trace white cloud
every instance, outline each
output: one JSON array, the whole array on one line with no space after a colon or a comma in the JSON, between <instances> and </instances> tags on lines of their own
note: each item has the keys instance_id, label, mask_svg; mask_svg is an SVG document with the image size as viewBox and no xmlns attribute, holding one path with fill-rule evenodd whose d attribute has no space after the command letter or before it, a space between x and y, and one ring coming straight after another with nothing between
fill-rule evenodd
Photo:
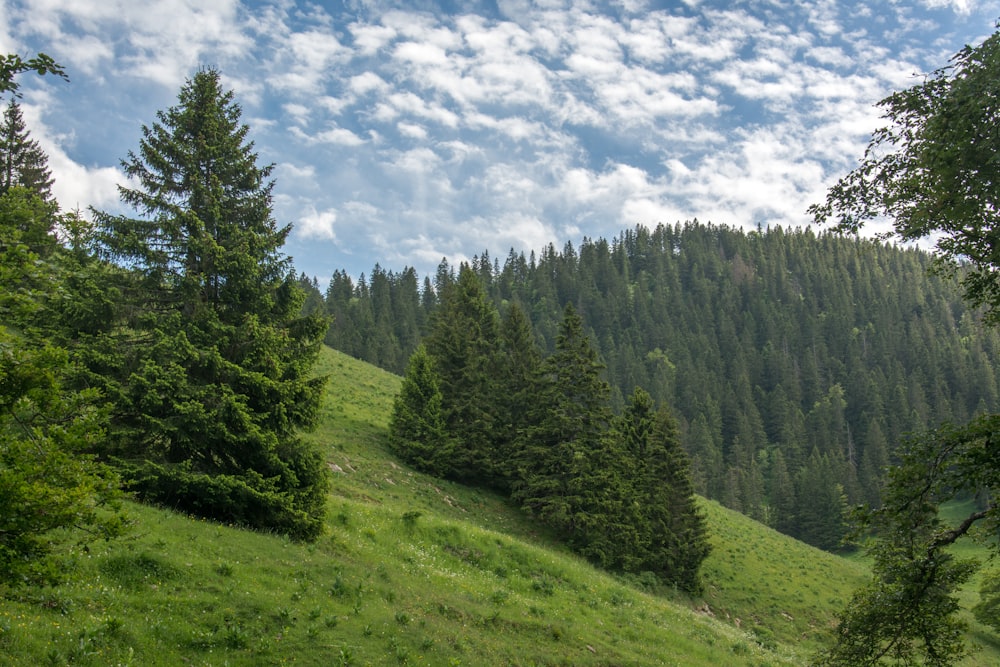
<instances>
[{"instance_id":1,"label":"white cloud","mask_svg":"<svg viewBox=\"0 0 1000 667\"><path fill-rule=\"evenodd\" d=\"M298 222L294 227L296 233L303 238L321 240L336 240L335 226L337 219L337 211L331 208L320 211L309 205L300 217Z\"/></svg>"},{"instance_id":2,"label":"white cloud","mask_svg":"<svg viewBox=\"0 0 1000 667\"><path fill-rule=\"evenodd\" d=\"M240 17L241 6L237 0L222 0L208 4L192 0L173 0L155 3L137 3L124 0L77 0L69 3L56 0L37 0L17 16L20 29L28 34L37 34L51 43L51 54L63 62L76 63L77 49L83 48L83 66L94 72L103 67L105 76L119 71L133 77L151 80L174 89L211 53L214 65L239 57L250 49L252 42L244 32ZM88 35L72 37L77 25Z\"/></svg>"},{"instance_id":3,"label":"white cloud","mask_svg":"<svg viewBox=\"0 0 1000 667\"><path fill-rule=\"evenodd\" d=\"M389 44L396 36L396 29L383 25L372 25L353 23L348 27L352 34L354 46L359 49L362 55L371 56Z\"/></svg>"},{"instance_id":4,"label":"white cloud","mask_svg":"<svg viewBox=\"0 0 1000 667\"><path fill-rule=\"evenodd\" d=\"M408 9L413 3L351 2L350 16L301 0L162 0L150 4L114 0L0 0L0 42L19 52L46 51L71 68L72 84L25 78L26 102L36 108L31 125L50 154L60 202L114 206L121 175L116 166L141 124L155 122L155 111L174 104L179 86L200 66L218 66L245 110L263 163L276 162L275 217L298 221L292 238L298 263L323 276L340 266L416 264L421 273L433 268L444 254L453 260L489 249L491 253L563 242L572 234L614 236L623 226L691 218L734 224L776 221L805 224L805 210L834 178L855 164L879 118L874 103L890 92L917 82L962 45L992 31L996 5L963 0L847 5L830 0L732 5L718 0L701 0L672 5L635 0L499 0L496 14Z\"/></svg>"},{"instance_id":5,"label":"white cloud","mask_svg":"<svg viewBox=\"0 0 1000 667\"><path fill-rule=\"evenodd\" d=\"M356 147L366 143L365 139L359 136L352 131L341 127L332 126L308 138L309 140L349 147Z\"/></svg>"},{"instance_id":6,"label":"white cloud","mask_svg":"<svg viewBox=\"0 0 1000 667\"><path fill-rule=\"evenodd\" d=\"M423 126L406 122L399 122L397 127L401 135L411 138L422 140L428 138L428 131Z\"/></svg>"}]
</instances>

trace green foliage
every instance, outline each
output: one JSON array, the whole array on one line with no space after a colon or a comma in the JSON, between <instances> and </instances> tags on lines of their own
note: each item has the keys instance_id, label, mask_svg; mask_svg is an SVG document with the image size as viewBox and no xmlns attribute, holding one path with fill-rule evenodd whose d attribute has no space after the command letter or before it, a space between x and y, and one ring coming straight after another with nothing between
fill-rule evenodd
<instances>
[{"instance_id":1,"label":"green foliage","mask_svg":"<svg viewBox=\"0 0 1000 667\"><path fill-rule=\"evenodd\" d=\"M0 55L0 93L12 92L17 97L19 93L19 85L15 78L19 74L32 71L41 76L51 74L68 81L64 68L44 53L40 53L26 60L16 54Z\"/></svg>"},{"instance_id":2,"label":"green foliage","mask_svg":"<svg viewBox=\"0 0 1000 667\"><path fill-rule=\"evenodd\" d=\"M899 464L891 469L882 508L859 515L862 528L869 528L879 537L872 548L874 580L858 592L841 615L836 644L823 656L823 665L868 665L909 663L919 658L929 665L949 665L965 653L963 638L965 623L954 616L958 608L957 588L969 579L978 563L952 555L947 549L980 522L996 529L999 512L995 506L975 510L953 524L946 524L940 513L941 503L959 494L995 487L1000 483L1000 467L996 463L995 433L1000 426L1000 416L994 415L980 417L963 427L945 427L910 438L901 449Z\"/></svg>"},{"instance_id":3,"label":"green foliage","mask_svg":"<svg viewBox=\"0 0 1000 667\"><path fill-rule=\"evenodd\" d=\"M608 401L611 388L601 376L603 367L582 328L582 321L571 305L567 305L560 329L555 352L543 361L537 382L527 428L520 434L513 462L517 471L512 486L512 499L564 537L571 546L587 557L608 567L619 567L636 540L627 536L632 531L627 511L617 511L627 500L625 461L616 454L616 447L610 433L611 415Z\"/></svg>"},{"instance_id":4,"label":"green foliage","mask_svg":"<svg viewBox=\"0 0 1000 667\"><path fill-rule=\"evenodd\" d=\"M0 125L0 194L8 191L11 187L18 186L24 187L38 195L42 199L48 201L52 200L51 187L53 181L47 165L48 159L36 140L31 139L23 119L19 104L12 99L5 110Z\"/></svg>"},{"instance_id":5,"label":"green foliage","mask_svg":"<svg viewBox=\"0 0 1000 667\"><path fill-rule=\"evenodd\" d=\"M51 347L29 350L14 337L4 334L0 340L0 518L0 584L12 585L57 583L65 574L59 560L65 543L115 537L123 533L128 524L121 512L117 477L105 467L82 455L80 451L100 437L104 417L93 405L93 395L70 392L63 388L59 379L67 362L66 352ZM75 527L88 530L73 539L64 530Z\"/></svg>"},{"instance_id":6,"label":"green foliage","mask_svg":"<svg viewBox=\"0 0 1000 667\"><path fill-rule=\"evenodd\" d=\"M839 476L829 457L814 449L806 463L797 476L795 493L798 500L789 533L807 543L825 550L834 550L840 545L847 531L845 523L845 515L847 511L847 500L841 484L837 481Z\"/></svg>"},{"instance_id":7,"label":"green foliage","mask_svg":"<svg viewBox=\"0 0 1000 667\"><path fill-rule=\"evenodd\" d=\"M1000 386L995 369L1000 363L1000 334L983 326L979 314L962 301L958 282L928 272L934 262L928 253L871 239L774 227L759 233L695 222L626 230L610 241L585 239L579 248L551 249L530 257L512 251L502 266L469 266L506 320L517 306L530 324L530 337L545 355L553 351L564 303L573 302L606 368L613 410L621 413L636 386L645 388L659 405L669 405L677 420L697 491L797 536L797 490L814 447L825 457L832 484L841 486L831 508L844 496L848 505L877 504L892 446L906 433L949 421L960 423L981 412L1000 409ZM355 357L382 364L372 337L352 318L375 305L370 286L362 290L340 271L327 295L336 318L327 338ZM392 302L419 303L424 318L440 309L438 286L444 296L457 280L446 263L435 279L407 297L393 296ZM495 428L499 446L507 438L498 434L519 428L505 405L515 393L499 390ZM416 281L403 282L402 273L384 272L390 296L416 289ZM502 384L516 360L506 350L494 379ZM837 545L836 536L823 544Z\"/></svg>"},{"instance_id":8,"label":"green foliage","mask_svg":"<svg viewBox=\"0 0 1000 667\"><path fill-rule=\"evenodd\" d=\"M0 585L56 583L64 574L59 559L69 538L66 529L81 528L80 541L119 536L127 526L118 504L120 497L116 475L81 453L102 439L106 415L95 406L97 396L93 390L73 391L65 380L71 369L67 351L9 327L27 330L41 308L40 296L44 288L58 289L57 279L61 272L54 260L44 261L23 242L29 238L36 250L45 242L54 247L55 240L43 233L52 227L53 208L23 188L13 188L0 195L0 284L17 288L0 292ZM43 254L56 256L52 246Z\"/></svg>"},{"instance_id":9,"label":"green foliage","mask_svg":"<svg viewBox=\"0 0 1000 667\"><path fill-rule=\"evenodd\" d=\"M87 380L104 387L113 409L108 441L100 453L117 459L131 486L143 498L204 516L284 532L298 538L315 539L321 530L327 479L321 456L297 431L314 424L323 381L310 375L327 322L319 315L301 315L304 294L280 251L290 228L277 228L271 214L271 166L259 167L231 91L222 91L218 71L208 70L197 73L180 91L179 105L158 113L158 123L144 129L138 154L131 153L122 166L137 187L121 189L122 200L144 216L136 219L98 212L95 239L101 255L126 269L118 274L122 301L115 326L89 343L84 354L91 372Z\"/></svg>"},{"instance_id":10,"label":"green foliage","mask_svg":"<svg viewBox=\"0 0 1000 667\"><path fill-rule=\"evenodd\" d=\"M389 425L390 447L405 461L418 470L443 477L453 476L452 448L442 411L442 395L432 361L424 346L419 346L410 359L408 369L394 403Z\"/></svg>"},{"instance_id":11,"label":"green foliage","mask_svg":"<svg viewBox=\"0 0 1000 667\"><path fill-rule=\"evenodd\" d=\"M426 339L427 352L434 361L434 368L439 378L442 397L442 417L449 437L455 446L450 454L452 474L455 478L473 482L496 484L503 475L496 467L505 462L497 459L497 375L500 343L499 318L496 308L490 301L478 276L467 266L462 266L457 282L442 296L442 304L435 314L431 332Z\"/></svg>"},{"instance_id":12,"label":"green foliage","mask_svg":"<svg viewBox=\"0 0 1000 667\"><path fill-rule=\"evenodd\" d=\"M1000 227L1000 168L995 157L1000 151L1000 138L993 129L1000 123L1000 32L996 32L976 47L967 46L954 56L951 63L928 76L922 83L890 95L879 103L889 124L874 133L861 165L840 180L829 192L826 202L810 209L819 223L834 219L841 230L856 231L866 222L885 215L893 221L893 234L903 240L915 240L934 235L943 262L972 266L962 275L967 297L973 304L986 306L989 319L1000 322L1000 285L996 273L995 241L988 230Z\"/></svg>"},{"instance_id":13,"label":"green foliage","mask_svg":"<svg viewBox=\"0 0 1000 667\"><path fill-rule=\"evenodd\" d=\"M994 570L984 575L980 591L980 601L972 610L977 620L990 627L1000 635L1000 571Z\"/></svg>"},{"instance_id":14,"label":"green foliage","mask_svg":"<svg viewBox=\"0 0 1000 667\"><path fill-rule=\"evenodd\" d=\"M624 453L631 459L627 479L632 488L626 499L628 505L637 516L629 523L640 531L639 546L633 550L633 562L623 569L634 572L652 572L665 582L692 593L700 592L699 568L710 552L704 516L698 508L690 478L688 458L681 445L677 425L669 411L664 407L657 410L651 396L638 387L616 425L616 436L623 441Z\"/></svg>"},{"instance_id":15,"label":"green foliage","mask_svg":"<svg viewBox=\"0 0 1000 667\"><path fill-rule=\"evenodd\" d=\"M995 230L999 227L1000 174L996 157L1000 150L996 128L1000 119L1000 31L975 47L966 47L922 83L889 96L880 103L890 124L874 133L861 165L832 187L825 203L810 209L820 223L834 218L840 231L857 232L865 222L885 215L893 221L892 236L908 242L934 236L939 251L937 267L947 273L959 273L967 301L984 309L987 322L1000 324L1000 288ZM973 495L997 488L1000 467L995 442L1000 416L979 416L961 427L942 426L911 439L905 446L898 466L892 468L883 495L884 507L860 518L876 531L874 581L857 594L841 617L836 644L823 656L825 665L913 664L918 660L931 665L951 664L965 653L962 622L957 617L957 588L971 576L977 565L945 550L979 522L997 530L998 511L992 500L954 525L946 525L939 511L941 503L962 494Z\"/></svg>"},{"instance_id":16,"label":"green foliage","mask_svg":"<svg viewBox=\"0 0 1000 667\"><path fill-rule=\"evenodd\" d=\"M129 505L129 512L143 528L130 539L95 545L66 564L69 579L60 587L0 600L0 652L10 665L66 664L97 665L117 664L174 665L184 662L239 665L273 664L291 660L305 664L337 664L342 654L354 665L397 664L397 649L408 653L410 665L572 664L581 666L669 664L752 667L805 664L807 653L828 635L834 609L866 575L864 565L806 547L712 502L702 502L714 551L704 562L705 596L694 600L644 579L636 584L596 569L555 542L549 532L496 494L429 477L400 464L386 448L384 431L401 379L329 349L322 351L318 371L331 377L317 430L305 436L326 446L325 456L345 470L336 474L327 534L314 543L299 544L279 536L239 530L149 506ZM988 648L976 665L995 664L996 653ZM423 513L410 530L403 517L412 510Z\"/></svg>"}]
</instances>

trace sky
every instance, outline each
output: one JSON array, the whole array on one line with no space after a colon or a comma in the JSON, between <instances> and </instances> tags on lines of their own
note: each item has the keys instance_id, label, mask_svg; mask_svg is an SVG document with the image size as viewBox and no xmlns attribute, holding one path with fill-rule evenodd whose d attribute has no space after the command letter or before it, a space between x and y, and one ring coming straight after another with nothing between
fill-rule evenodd
<instances>
[{"instance_id":1,"label":"sky","mask_svg":"<svg viewBox=\"0 0 1000 667\"><path fill-rule=\"evenodd\" d=\"M499 0L433 2L254 0L0 0L0 52L28 56L43 51L65 67L71 80L23 75L21 107L29 130L48 155L61 208L134 214L120 203L117 187L126 182L120 165L161 111L177 104L179 89L201 68L216 68L241 107L261 164L274 164L274 220L294 226L285 248L296 268L325 286L336 269L358 278L376 265L394 272L411 266L426 277L446 258L453 267L485 252L502 263L511 249L523 253L616 236L626 228L697 220L745 228L809 226L808 206L823 199L828 186L858 163L872 131L880 126L879 99L923 80L966 44L977 44L996 29L1000 0L791 1Z\"/></svg>"}]
</instances>

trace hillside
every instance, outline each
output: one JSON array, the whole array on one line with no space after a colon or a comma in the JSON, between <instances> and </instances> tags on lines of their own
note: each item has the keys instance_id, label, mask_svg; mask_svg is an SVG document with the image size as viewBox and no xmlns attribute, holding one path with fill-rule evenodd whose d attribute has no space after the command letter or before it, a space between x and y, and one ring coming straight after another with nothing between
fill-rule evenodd
<instances>
[{"instance_id":1,"label":"hillside","mask_svg":"<svg viewBox=\"0 0 1000 667\"><path fill-rule=\"evenodd\" d=\"M72 555L68 584L0 602L0 651L14 665L223 665L297 664L348 665L802 665L831 626L833 613L866 576L864 565L812 549L706 500L714 551L704 566L705 599L691 600L668 591L646 591L640 582L622 581L590 567L555 544L501 498L423 476L395 462L383 446L383 435L398 378L332 350L323 350L320 372L331 376L319 429L311 436L326 447L334 479L326 534L311 546L189 518L160 509L132 506L138 527L129 539ZM995 664L1000 649L997 645L968 664Z\"/></svg>"},{"instance_id":2,"label":"hillside","mask_svg":"<svg viewBox=\"0 0 1000 667\"><path fill-rule=\"evenodd\" d=\"M838 499L845 494L848 504L878 504L885 467L903 436L947 422L966 423L972 415L1000 410L1000 384L994 371L1000 364L1000 332L982 324L980 314L963 301L957 280L932 272L933 256L916 248L804 229L750 231L695 222L625 230L613 239L586 239L558 250L550 246L529 257L513 252L495 261L486 250L470 264L501 316L515 303L529 316L538 346L551 354L565 304L573 304L604 364L617 411L638 385L672 409L693 462L692 476L697 492L816 546L833 550L840 541ZM455 275L453 268L444 263L421 290L412 268L395 273L377 266L357 282L336 271L324 297L313 284L311 306L334 316L326 340L332 347L400 373L415 346L428 335Z\"/></svg>"}]
</instances>

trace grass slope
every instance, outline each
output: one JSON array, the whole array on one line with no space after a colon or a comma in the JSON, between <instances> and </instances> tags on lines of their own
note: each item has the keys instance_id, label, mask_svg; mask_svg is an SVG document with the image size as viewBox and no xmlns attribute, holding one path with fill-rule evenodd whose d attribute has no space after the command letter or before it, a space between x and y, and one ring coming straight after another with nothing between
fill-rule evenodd
<instances>
[{"instance_id":1,"label":"grass slope","mask_svg":"<svg viewBox=\"0 0 1000 667\"><path fill-rule=\"evenodd\" d=\"M67 563L70 577L66 585L0 600L0 663L19 665L613 665L755 666L803 664L830 629L835 611L866 576L866 566L811 549L710 502L704 502L715 550L704 567L706 595L696 600L603 574L569 553L500 497L420 475L400 464L385 450L384 431L399 378L327 349L320 368L331 379L319 429L310 436L326 447L334 477L327 534L312 546L197 520L156 508L132 506L139 527L131 538L74 555Z\"/></svg>"}]
</instances>

